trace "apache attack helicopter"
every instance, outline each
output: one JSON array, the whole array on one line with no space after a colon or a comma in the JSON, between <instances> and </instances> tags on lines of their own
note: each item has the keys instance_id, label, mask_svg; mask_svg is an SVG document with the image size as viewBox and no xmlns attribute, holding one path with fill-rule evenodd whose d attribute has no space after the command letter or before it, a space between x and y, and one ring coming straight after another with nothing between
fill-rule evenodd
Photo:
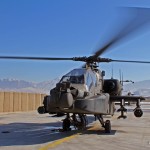
<instances>
[{"instance_id":1,"label":"apache attack helicopter","mask_svg":"<svg viewBox=\"0 0 150 150\"><path fill-rule=\"evenodd\" d=\"M94 55L87 57L86 56L82 57L62 58L40 57L33 57L11 56L0 56L0 59L16 59L39 60L45 60L54 61L52 60L58 61L62 60L69 61L80 61L85 63L82 68L74 69L62 77L60 81L56 85L56 87L51 90L49 95L45 96L43 102L43 106L38 107L38 111L40 114L47 113L65 113L66 117L63 121L62 127L64 131L70 130L70 126L73 125L78 129L83 129L87 126L87 121L86 114L93 114L100 122L106 133L111 133L111 124L109 120L104 121L103 115L114 115L115 109L115 102L120 102L120 110L121 114L118 118L127 118L124 114L127 110L124 105L125 102L135 102L136 106L134 110L134 114L136 117L140 117L144 114L140 106L140 101L145 100L145 98L140 96L131 96L133 95L122 96L122 83L117 79L104 79L105 72L98 69L98 63L118 62L131 63L150 63L149 61L119 60L99 57L104 53L122 40L123 42L123 38L130 34L139 29L146 23L150 20L150 19L144 20L140 20L134 24L134 22L129 22L120 30L118 29L115 36L111 38L108 42L94 53Z\"/></svg>"}]
</instances>

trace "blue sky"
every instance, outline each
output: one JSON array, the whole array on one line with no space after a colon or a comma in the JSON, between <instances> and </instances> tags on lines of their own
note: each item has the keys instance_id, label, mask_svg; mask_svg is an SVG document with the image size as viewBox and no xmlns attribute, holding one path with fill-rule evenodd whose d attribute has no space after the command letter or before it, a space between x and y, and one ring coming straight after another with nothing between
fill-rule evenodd
<instances>
[{"instance_id":1,"label":"blue sky","mask_svg":"<svg viewBox=\"0 0 150 150\"><path fill-rule=\"evenodd\" d=\"M95 52L103 43L104 39L108 37L114 23L114 17L116 13L116 8L119 6L123 6L150 7L150 0L74 0L0 0L0 55L19 56L32 56L55 57L66 57L89 56ZM0 78L14 78L37 82L54 79L54 78L59 77L72 69L82 66L82 62L60 61L36 61L14 60L0 60ZM123 43L121 45L102 55L102 57L106 57L114 59L139 60L150 61L150 30L147 29L147 32L141 33L131 40ZM108 63L110 64L100 64L101 70L106 70L106 78L111 77L112 66L114 69L114 77L119 78L119 69L121 69L125 77L123 78L137 81L150 79L150 64Z\"/></svg>"}]
</instances>

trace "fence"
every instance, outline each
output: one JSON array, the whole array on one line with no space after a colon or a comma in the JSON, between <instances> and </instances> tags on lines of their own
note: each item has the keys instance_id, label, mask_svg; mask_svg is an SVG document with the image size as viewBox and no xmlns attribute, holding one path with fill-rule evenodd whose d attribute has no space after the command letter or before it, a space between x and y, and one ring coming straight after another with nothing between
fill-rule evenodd
<instances>
[{"instance_id":1,"label":"fence","mask_svg":"<svg viewBox=\"0 0 150 150\"><path fill-rule=\"evenodd\" d=\"M45 94L29 93L12 92L0 92L0 113L3 112L9 112L26 111L30 111L35 110L40 106L42 105L43 99L45 95Z\"/></svg>"}]
</instances>

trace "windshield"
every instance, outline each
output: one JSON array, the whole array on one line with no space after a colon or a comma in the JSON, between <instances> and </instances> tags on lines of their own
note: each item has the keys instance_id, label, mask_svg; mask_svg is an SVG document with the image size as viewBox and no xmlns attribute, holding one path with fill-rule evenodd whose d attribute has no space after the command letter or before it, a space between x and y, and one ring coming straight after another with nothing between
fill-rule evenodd
<instances>
[{"instance_id":1,"label":"windshield","mask_svg":"<svg viewBox=\"0 0 150 150\"><path fill-rule=\"evenodd\" d=\"M84 70L86 69L75 69L71 71L65 75L64 75L60 81L61 82L68 82L76 84L84 84L85 80L84 82L84 75L86 71Z\"/></svg>"}]
</instances>

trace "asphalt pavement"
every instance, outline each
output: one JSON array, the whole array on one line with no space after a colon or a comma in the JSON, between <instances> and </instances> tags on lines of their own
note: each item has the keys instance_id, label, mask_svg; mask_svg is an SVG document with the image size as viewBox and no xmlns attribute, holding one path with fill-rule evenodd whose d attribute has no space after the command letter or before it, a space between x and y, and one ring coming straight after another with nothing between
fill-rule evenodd
<instances>
[{"instance_id":1,"label":"asphalt pavement","mask_svg":"<svg viewBox=\"0 0 150 150\"><path fill-rule=\"evenodd\" d=\"M114 150L118 149L123 150L146 150L150 149L150 105L149 103L145 105L141 104L144 111L143 117L137 119L132 112L134 108L131 106L127 106L128 111L127 114L127 119L116 119L120 115L117 111L113 117L108 116L103 119L107 120L111 120L112 128L112 132L109 134L104 132L104 130L101 126L98 121L94 121L95 118L92 116L88 116L89 123L87 129L83 131L74 130L72 127L72 131L64 132L61 131L62 125L62 119L65 117L57 117L54 115L45 114L41 115L35 111L29 112L7 113L0 114L0 150L47 150L51 149L60 150L73 150L80 149L85 150L83 149L90 150L92 149L97 150L103 150L105 149L110 150Z\"/></svg>"}]
</instances>

